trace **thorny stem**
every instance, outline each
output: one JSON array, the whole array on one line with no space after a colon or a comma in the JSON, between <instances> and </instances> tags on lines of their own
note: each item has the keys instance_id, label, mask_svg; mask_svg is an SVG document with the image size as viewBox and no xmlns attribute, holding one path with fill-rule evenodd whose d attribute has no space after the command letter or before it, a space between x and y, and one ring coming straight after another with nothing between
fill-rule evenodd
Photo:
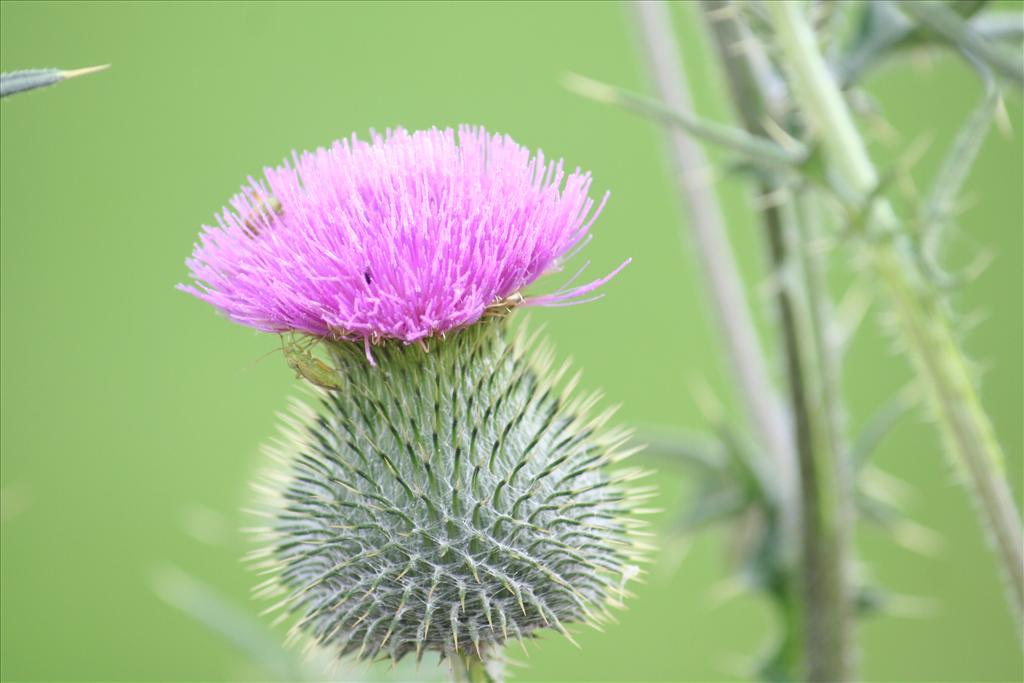
<instances>
[{"instance_id":1,"label":"thorny stem","mask_svg":"<svg viewBox=\"0 0 1024 683\"><path fill-rule=\"evenodd\" d=\"M805 364L812 385L810 393L813 404L809 411L811 421L813 470L808 476L814 480L817 508L804 511L804 556L808 566L804 585L805 595L814 596L816 604L807 608L805 670L808 680L855 680L857 655L854 610L853 559L853 484L845 431L845 412L842 403L838 349L832 337L831 308L812 231L820 230L819 219L812 211L813 197L805 193L794 201L796 233L789 236L797 241L791 250L798 261L793 267L802 270L803 314L801 321L803 337L810 342ZM818 575L811 575L811 563L817 566Z\"/></svg>"},{"instance_id":2,"label":"thorny stem","mask_svg":"<svg viewBox=\"0 0 1024 683\"><path fill-rule=\"evenodd\" d=\"M908 278L904 261L889 245L871 246L870 254L876 270L893 299L893 306L918 373L924 378L932 408L939 420L947 448L957 456L966 470L976 500L989 524L998 555L1009 582L1011 605L1019 621L1024 615L1024 540L1020 520L1004 472L1004 457L991 424L980 402L967 362L952 332L946 312L938 301Z\"/></svg>"},{"instance_id":3,"label":"thorny stem","mask_svg":"<svg viewBox=\"0 0 1024 683\"><path fill-rule=\"evenodd\" d=\"M854 621L851 613L852 497L844 434L845 417L839 390L839 351L827 334L830 305L819 264L812 251L804 197L795 200L787 193L783 199L765 207L761 213L777 283L775 291L785 357L800 477L801 527L800 604L788 607L802 612L801 648L805 675L811 680L841 681L854 678ZM706 0L703 4L735 105L749 133L764 135L765 119L778 114L777 97L765 57L756 44L746 39L742 25L734 18L735 7L720 0ZM762 177L760 190L764 196L779 196L783 185L774 178ZM795 662L778 663L791 669Z\"/></svg>"},{"instance_id":4,"label":"thorny stem","mask_svg":"<svg viewBox=\"0 0 1024 683\"><path fill-rule=\"evenodd\" d=\"M828 423L827 427L840 479L846 482L843 489L848 497L852 492L849 445L846 436L846 418L841 389L841 344L836 333L832 304L828 294L823 252L815 245L820 239L812 231L820 227L821 219L819 207L813 195L806 193L796 200L798 237L802 247L798 252L800 256L810 321L811 333L816 352L819 375L821 379L821 399ZM848 526L853 524L852 501L846 500L843 512L849 518L844 522Z\"/></svg>"},{"instance_id":5,"label":"thorny stem","mask_svg":"<svg viewBox=\"0 0 1024 683\"><path fill-rule=\"evenodd\" d=\"M783 281L778 285L784 292L780 314L787 352L786 362L800 474L801 528L801 554L800 581L803 599L803 673L808 681L840 682L850 680L852 664L849 621L849 601L844 563L849 554L842 522L846 516L841 507L843 497L838 465L822 407L822 392L815 380L817 371L809 321L793 281L794 255L793 234L788 230L795 221L788 217L779 226L769 230L773 263Z\"/></svg>"},{"instance_id":6,"label":"thorny stem","mask_svg":"<svg viewBox=\"0 0 1024 683\"><path fill-rule=\"evenodd\" d=\"M1019 619L1024 613L1024 538L1018 513L1005 478L1003 453L981 403L966 359L957 342L946 310L917 272L896 235L899 226L890 205L882 199L876 201L870 216L884 234L868 240L866 252L880 282L889 294L902 339L924 384L947 447L966 471L982 514L989 524L998 554L1009 581L1012 606ZM806 18L803 3L765 3L798 95L842 180L857 197L868 198L876 190L879 179L852 116L817 47L814 32Z\"/></svg>"},{"instance_id":7,"label":"thorny stem","mask_svg":"<svg viewBox=\"0 0 1024 683\"><path fill-rule=\"evenodd\" d=\"M667 146L689 217L698 263L702 265L706 286L750 425L772 459L781 502L793 500L796 476L791 456L792 450L779 399L770 380L764 353L751 316L717 201L707 179L708 163L699 144L681 130L665 127ZM674 111L688 112L692 109L683 67L667 7L660 1L634 1L631 6L639 30L640 44L650 76L661 99ZM792 547L792 531L795 527L795 516L787 512L785 547Z\"/></svg>"}]
</instances>

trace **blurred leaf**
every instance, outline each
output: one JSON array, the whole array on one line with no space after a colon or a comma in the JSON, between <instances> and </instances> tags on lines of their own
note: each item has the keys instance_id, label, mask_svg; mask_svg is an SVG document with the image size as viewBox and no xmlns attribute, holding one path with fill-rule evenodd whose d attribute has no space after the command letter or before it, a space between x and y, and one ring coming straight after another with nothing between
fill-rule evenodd
<instances>
[{"instance_id":1,"label":"blurred leaf","mask_svg":"<svg viewBox=\"0 0 1024 683\"><path fill-rule=\"evenodd\" d=\"M880 1L864 3L859 22L850 46L835 67L841 84L846 87L859 81L863 74L886 54L896 48L905 44L912 25L890 2Z\"/></svg>"},{"instance_id":2,"label":"blurred leaf","mask_svg":"<svg viewBox=\"0 0 1024 683\"><path fill-rule=\"evenodd\" d=\"M970 22L977 33L987 40L1014 42L1024 39L1024 14L1018 11L988 11Z\"/></svg>"},{"instance_id":3,"label":"blurred leaf","mask_svg":"<svg viewBox=\"0 0 1024 683\"><path fill-rule=\"evenodd\" d=\"M771 460L763 456L744 434L727 422L719 424L718 430L734 479L751 497L754 501L774 504L774 473L762 470Z\"/></svg>"},{"instance_id":4,"label":"blurred leaf","mask_svg":"<svg viewBox=\"0 0 1024 683\"><path fill-rule=\"evenodd\" d=\"M699 432L656 426L640 426L635 439L646 446L642 452L646 455L658 457L671 463L697 467L703 470L720 470L724 462L723 446L712 436Z\"/></svg>"},{"instance_id":5,"label":"blurred leaf","mask_svg":"<svg viewBox=\"0 0 1024 683\"><path fill-rule=\"evenodd\" d=\"M835 70L843 87L847 88L859 82L867 71L884 61L885 57L914 48L935 44L936 40L947 41L926 26L915 25L901 12L896 3L888 0L876 0L862 3L863 8L853 38L841 57L836 61ZM985 0L958 0L944 4L951 13L962 21L970 20L968 25L985 41L1018 40L1024 33L1024 17L1019 12L1007 11L995 12L991 11L981 12L989 3Z\"/></svg>"},{"instance_id":6,"label":"blurred leaf","mask_svg":"<svg viewBox=\"0 0 1024 683\"><path fill-rule=\"evenodd\" d=\"M916 0L912 2L902 1L899 5L900 9L929 30L957 48L964 53L973 55L989 66L995 72L1005 77L1019 88L1024 87L1024 63L1019 54L1009 50L1003 45L987 40L974 29L972 25L952 9L943 3L932 0Z\"/></svg>"},{"instance_id":7,"label":"blurred leaf","mask_svg":"<svg viewBox=\"0 0 1024 683\"><path fill-rule=\"evenodd\" d=\"M237 606L209 585L179 569L168 566L159 569L153 573L151 580L152 590L165 602L187 614L237 647L273 681L305 681L301 666L291 654L287 652L266 627L248 613Z\"/></svg>"},{"instance_id":8,"label":"blurred leaf","mask_svg":"<svg viewBox=\"0 0 1024 683\"><path fill-rule=\"evenodd\" d=\"M986 81L986 91L982 101L972 112L959 131L944 159L931 188L925 208L924 220L927 227L944 222L948 217L954 204L960 193L992 124L998 105L999 95L994 83L989 77Z\"/></svg>"},{"instance_id":9,"label":"blurred leaf","mask_svg":"<svg viewBox=\"0 0 1024 683\"><path fill-rule=\"evenodd\" d=\"M793 149L787 149L769 139L752 135L745 130L697 118L689 112L678 111L670 108L653 98L575 74L568 74L564 80L565 87L574 93L598 102L617 106L680 129L702 141L717 145L742 155L746 161L776 168L792 168L801 164L808 152L797 142L792 140Z\"/></svg>"},{"instance_id":10,"label":"blurred leaf","mask_svg":"<svg viewBox=\"0 0 1024 683\"><path fill-rule=\"evenodd\" d=\"M855 441L851 446L850 457L851 465L855 472L862 469L883 439L898 422L913 406L916 401L913 392L909 388L902 391L876 411Z\"/></svg>"},{"instance_id":11,"label":"blurred leaf","mask_svg":"<svg viewBox=\"0 0 1024 683\"><path fill-rule=\"evenodd\" d=\"M24 70L0 74L0 97L4 97L21 92L53 85L65 80L105 70L111 65L107 64L73 70L64 70L53 68Z\"/></svg>"},{"instance_id":12,"label":"blurred leaf","mask_svg":"<svg viewBox=\"0 0 1024 683\"><path fill-rule=\"evenodd\" d=\"M937 608L935 601L929 599L892 593L874 585L865 585L860 588L856 597L856 608L859 616L864 617L883 616L913 618L927 618L935 615Z\"/></svg>"},{"instance_id":13,"label":"blurred leaf","mask_svg":"<svg viewBox=\"0 0 1024 683\"><path fill-rule=\"evenodd\" d=\"M745 510L751 503L750 497L734 487L725 486L715 489L702 491L694 503L690 505L678 524L674 529L677 534L689 534L708 526L731 519Z\"/></svg>"},{"instance_id":14,"label":"blurred leaf","mask_svg":"<svg viewBox=\"0 0 1024 683\"><path fill-rule=\"evenodd\" d=\"M988 257L982 253L959 273L948 273L940 262L940 251L962 188L968 177L993 121L999 104L999 94L986 66L978 64L979 70L985 77L986 92L982 101L972 112L959 131L944 159L925 201L919 211L919 234L914 236L914 255L923 274L940 290L949 290L965 283L983 271L988 262Z\"/></svg>"}]
</instances>

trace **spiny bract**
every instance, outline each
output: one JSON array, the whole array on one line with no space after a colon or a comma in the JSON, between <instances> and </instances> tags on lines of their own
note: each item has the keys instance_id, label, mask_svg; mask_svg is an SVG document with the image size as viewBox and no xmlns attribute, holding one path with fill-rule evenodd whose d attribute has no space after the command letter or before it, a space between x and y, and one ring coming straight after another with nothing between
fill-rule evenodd
<instances>
[{"instance_id":1,"label":"spiny bract","mask_svg":"<svg viewBox=\"0 0 1024 683\"><path fill-rule=\"evenodd\" d=\"M641 474L633 469L607 474L603 467L628 455L625 432L601 430L611 411L587 417L597 398L567 399L572 387L557 388L566 370L549 373L552 354L522 337L507 339L504 321L487 319L444 340L430 340L428 351L394 342L380 347L378 369L366 364L353 343L330 344L343 389L321 393L320 411L304 408L274 452L285 466L284 481L268 487L277 498L262 560L274 576L262 586L265 593L285 596L279 605L302 616L295 627L342 656L400 658L411 652L477 652L550 626L564 632L566 622L600 622L621 596L639 558L632 507L645 493L626 484Z\"/></svg>"}]
</instances>

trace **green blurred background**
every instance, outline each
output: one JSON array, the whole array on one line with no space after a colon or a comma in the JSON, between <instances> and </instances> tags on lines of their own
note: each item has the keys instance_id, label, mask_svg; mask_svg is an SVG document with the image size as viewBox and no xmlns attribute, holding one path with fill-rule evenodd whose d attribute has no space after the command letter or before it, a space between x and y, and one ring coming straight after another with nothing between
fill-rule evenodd
<instances>
[{"instance_id":1,"label":"green blurred background","mask_svg":"<svg viewBox=\"0 0 1024 683\"><path fill-rule=\"evenodd\" d=\"M206 582L254 616L262 607L247 598L255 578L242 564L249 479L264 464L258 446L275 432L275 415L297 391L296 381L273 351L278 339L226 323L210 307L174 290L198 231L248 176L292 152L370 129L479 123L593 171L597 190L613 192L588 251L596 273L631 255L635 261L595 304L532 314L586 372L584 386L604 389L627 423L701 427L700 392L711 390L738 416L708 317L653 124L569 95L559 83L567 70L643 89L624 8L614 3L426 4L1 3L0 69L113 63L108 72L2 101L2 491L2 679L7 680L152 680L251 679L265 675L239 649L159 599L151 586L155 569L173 565ZM916 415L906 418L883 444L877 462L913 486L912 517L940 532L944 545L933 558L899 549L882 533L866 528L858 539L864 570L897 592L935 599L930 617L872 619L862 625L864 676L877 681L1021 680L1021 655L994 561L930 424ZM774 624L759 599L721 597L730 572L723 534L697 536L681 564L672 544L615 626L578 632L582 651L554 636L535 647L517 680L718 680L739 678L767 643ZM967 335L967 347L985 369L983 395L1010 460L1014 490L1020 500L1022 435L1022 189L1021 102L1014 96L1007 104L1016 132L990 135L970 184L963 250L973 242L990 247L997 258L957 299L959 311L987 316ZM973 77L952 58L887 66L867 82L900 137L874 151L889 161L919 137L936 139L914 171L921 182L931 177L946 141L981 94ZM910 378L906 364L882 332L876 305L849 355L845 383L854 429ZM757 236L742 183L726 179L718 186L761 325L771 321ZM718 119L730 116L695 6L683 6L675 14L699 110ZM665 526L688 495L685 469L664 465L657 477Z\"/></svg>"}]
</instances>

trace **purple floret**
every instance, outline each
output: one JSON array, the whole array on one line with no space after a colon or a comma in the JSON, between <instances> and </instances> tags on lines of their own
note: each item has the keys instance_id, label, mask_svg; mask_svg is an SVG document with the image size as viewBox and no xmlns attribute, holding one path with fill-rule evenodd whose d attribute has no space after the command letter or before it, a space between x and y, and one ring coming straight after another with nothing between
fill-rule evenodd
<instances>
[{"instance_id":1,"label":"purple floret","mask_svg":"<svg viewBox=\"0 0 1024 683\"><path fill-rule=\"evenodd\" d=\"M562 261L587 242L588 230L601 209L588 195L591 176L578 170L566 175L562 162L546 161L541 151L534 155L507 136L491 135L481 128L462 126L457 134L450 129L408 132L400 128L361 142L356 137L292 157L291 163L264 170L265 180L251 179L217 219L217 227L205 226L188 264L196 284L178 287L215 306L236 322L269 332L297 331L328 338L370 341L392 338L409 343L473 323L491 306L518 301L521 290L544 273L560 269ZM571 281L558 292L524 299L521 303L550 306L575 303L614 276L628 261L606 277L574 288Z\"/></svg>"}]
</instances>

